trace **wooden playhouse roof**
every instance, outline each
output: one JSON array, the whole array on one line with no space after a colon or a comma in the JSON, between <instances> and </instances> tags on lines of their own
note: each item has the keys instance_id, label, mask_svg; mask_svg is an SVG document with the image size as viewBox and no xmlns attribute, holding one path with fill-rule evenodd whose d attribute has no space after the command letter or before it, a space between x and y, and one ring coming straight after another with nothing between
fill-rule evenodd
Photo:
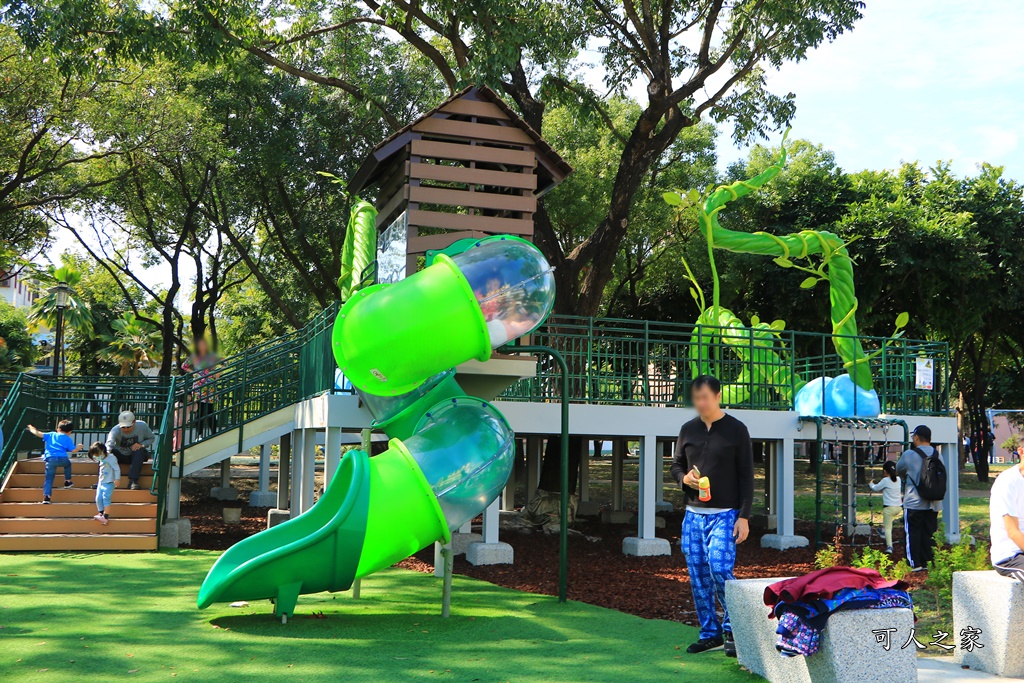
<instances>
[{"instance_id":1,"label":"wooden playhouse roof","mask_svg":"<svg viewBox=\"0 0 1024 683\"><path fill-rule=\"evenodd\" d=\"M561 182L573 169L549 144L491 89L485 86L468 86L376 145L349 182L349 189L354 195L376 184L390 167L391 158L403 152L410 141L426 132L435 132L430 120L481 115L491 121L491 126L461 121L460 129L465 132L457 137L471 139L485 130L494 128L494 124L514 128L526 134L518 136L534 148L537 164L538 183L534 195L540 196Z\"/></svg>"}]
</instances>

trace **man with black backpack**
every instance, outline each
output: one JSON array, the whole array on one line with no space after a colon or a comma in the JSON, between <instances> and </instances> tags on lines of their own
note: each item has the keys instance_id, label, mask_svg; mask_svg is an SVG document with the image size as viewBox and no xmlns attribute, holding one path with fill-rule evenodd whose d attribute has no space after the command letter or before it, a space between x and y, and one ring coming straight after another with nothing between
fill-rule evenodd
<instances>
[{"instance_id":1,"label":"man with black backpack","mask_svg":"<svg viewBox=\"0 0 1024 683\"><path fill-rule=\"evenodd\" d=\"M931 444L931 429L921 424L912 431L912 448L904 452L897 463L897 473L905 480L905 490L903 500L907 558L914 571L922 571L933 558L934 541L933 537L938 527L938 514L946 491L947 471L938 452Z\"/></svg>"}]
</instances>

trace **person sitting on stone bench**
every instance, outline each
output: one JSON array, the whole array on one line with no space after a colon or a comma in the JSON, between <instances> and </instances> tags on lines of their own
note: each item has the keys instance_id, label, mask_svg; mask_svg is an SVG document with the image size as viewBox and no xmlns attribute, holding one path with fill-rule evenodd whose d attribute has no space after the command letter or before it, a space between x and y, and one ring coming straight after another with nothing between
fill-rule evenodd
<instances>
[{"instance_id":1,"label":"person sitting on stone bench","mask_svg":"<svg viewBox=\"0 0 1024 683\"><path fill-rule=\"evenodd\" d=\"M991 558L995 569L999 574L1024 581L1024 462L1002 472L993 483L990 494L991 548Z\"/></svg>"},{"instance_id":2,"label":"person sitting on stone bench","mask_svg":"<svg viewBox=\"0 0 1024 683\"><path fill-rule=\"evenodd\" d=\"M120 413L118 417L118 424L111 429L106 440L107 451L114 454L120 464L129 464L129 489L134 490L141 489L138 483L143 463L150 459L156 436L149 426L143 421L137 420L133 412L127 410Z\"/></svg>"}]
</instances>

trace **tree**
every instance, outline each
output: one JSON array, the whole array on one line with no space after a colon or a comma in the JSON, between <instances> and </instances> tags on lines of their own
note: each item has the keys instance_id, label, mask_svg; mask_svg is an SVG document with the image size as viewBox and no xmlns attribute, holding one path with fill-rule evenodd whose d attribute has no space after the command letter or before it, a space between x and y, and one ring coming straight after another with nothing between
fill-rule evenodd
<instances>
[{"instance_id":1,"label":"tree","mask_svg":"<svg viewBox=\"0 0 1024 683\"><path fill-rule=\"evenodd\" d=\"M75 270L80 276L75 287L75 297L91 314L92 322L87 330L80 330L69 324L66 335L66 364L72 374L87 376L114 374L119 372L120 366L104 359L101 354L107 347L106 339L113 334L112 322L128 312L143 311L152 319L154 311L145 294L133 283L118 283L114 276L88 256L70 253L61 255L61 264ZM119 284L125 284L124 291Z\"/></svg>"},{"instance_id":2,"label":"tree","mask_svg":"<svg viewBox=\"0 0 1024 683\"><path fill-rule=\"evenodd\" d=\"M5 300L0 299L0 372L19 372L29 369L35 362L36 350L28 330L28 321L23 311L17 309Z\"/></svg>"},{"instance_id":3,"label":"tree","mask_svg":"<svg viewBox=\"0 0 1024 683\"><path fill-rule=\"evenodd\" d=\"M109 145L103 114L115 80L126 77L119 68L91 69L86 77L60 69L45 48L29 51L11 26L0 23L0 177L0 266L6 265L13 257L26 255L46 241L50 230L40 210L57 202L73 198L108 181L91 174L95 162L120 153L121 149Z\"/></svg>"},{"instance_id":4,"label":"tree","mask_svg":"<svg viewBox=\"0 0 1024 683\"><path fill-rule=\"evenodd\" d=\"M1012 433L999 447L1012 457L1016 455L1018 447L1021 445L1021 435L1017 433Z\"/></svg>"},{"instance_id":5,"label":"tree","mask_svg":"<svg viewBox=\"0 0 1024 683\"><path fill-rule=\"evenodd\" d=\"M52 329L56 327L58 314L56 294L50 290L61 282L71 287L63 314L63 322L71 331L88 337L92 335L94 320L89 305L76 290L82 279L82 273L71 259L64 255L60 266L49 265L41 269L34 269L32 276L35 282L34 286L41 294L31 305L29 316L30 321L42 324Z\"/></svg>"},{"instance_id":6,"label":"tree","mask_svg":"<svg viewBox=\"0 0 1024 683\"><path fill-rule=\"evenodd\" d=\"M779 96L767 90L763 69L802 59L810 50L852 28L864 4L856 0L824 0L794 4L791 0L742 0L728 5L722 0L619 5L605 0L544 1L488 0L476 6L444 0L411 3L404 0L343 0L312 6L272 3L255 10L248 3L182 4L155 15L130 2L111 12L98 0L80 0L72 27L62 4L15 2L11 15L29 43L51 40L61 52L84 43L102 45L114 54L184 53L206 59L220 58L225 47L241 49L284 72L339 91L375 111L394 129L402 122L381 90L379 70L344 59L324 62L309 58L320 51L338 50L357 27L379 37L383 29L398 37L432 66L450 93L469 81L493 86L512 98L531 127L542 132L547 101L571 98L592 108L606 125L614 123L603 95L573 76L578 49L600 41L605 84L611 93L622 94L627 84L642 80L647 98L626 126L608 126L623 145L609 200L599 224L566 253L542 204L535 215L537 241L557 270L559 311L595 315L599 311L620 245L629 233L632 206L648 172L685 129L696 126L705 113L717 121L732 121L737 140L761 135L788 122L794 112L793 94Z\"/></svg>"},{"instance_id":7,"label":"tree","mask_svg":"<svg viewBox=\"0 0 1024 683\"><path fill-rule=\"evenodd\" d=\"M119 365L121 376L133 376L142 374L142 369L151 367L160 362L163 345L160 328L135 316L135 314L128 312L111 323L112 333L104 337L109 346L100 354L104 359Z\"/></svg>"}]
</instances>

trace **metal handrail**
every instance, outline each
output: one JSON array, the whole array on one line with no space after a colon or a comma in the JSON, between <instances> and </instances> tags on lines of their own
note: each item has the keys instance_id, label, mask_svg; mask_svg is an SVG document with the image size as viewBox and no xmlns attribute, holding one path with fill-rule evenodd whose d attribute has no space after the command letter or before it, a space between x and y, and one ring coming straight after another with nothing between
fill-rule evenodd
<instances>
[{"instance_id":1,"label":"metal handrail","mask_svg":"<svg viewBox=\"0 0 1024 683\"><path fill-rule=\"evenodd\" d=\"M182 418L175 428L182 438L173 450L178 451L186 448L186 437L204 431L207 438L239 428L239 447L244 439L244 425L304 399L334 389L334 369L330 347L330 332L339 307L335 303L317 315L303 328L219 361L208 368L187 373L181 377L176 392L176 414Z\"/></svg>"},{"instance_id":2,"label":"metal handrail","mask_svg":"<svg viewBox=\"0 0 1024 683\"><path fill-rule=\"evenodd\" d=\"M759 328L731 328L692 324L560 315L551 317L546 324L532 334L532 340L557 349L565 356L570 372L570 401L578 403L621 405L679 405L686 396L691 378L699 371L713 371L729 388L727 404L737 408L791 410L796 390L806 381L819 376L836 376L847 371L834 349L834 339L857 339L869 354L878 354L868 359L885 412L926 415L947 413L949 397L949 354L946 342L881 337L838 335L782 330L771 333ZM540 359L535 376L512 385L500 398L512 401L554 401L559 399L558 373L548 360ZM916 389L914 358L929 357L935 362L935 383L931 390Z\"/></svg>"},{"instance_id":3,"label":"metal handrail","mask_svg":"<svg viewBox=\"0 0 1024 683\"><path fill-rule=\"evenodd\" d=\"M154 473L151 483L150 491L157 497L157 522L156 529L158 545L166 508L167 482L173 462L173 419L175 402L177 377L172 377L170 383L161 423L163 427L158 434L154 449L152 466Z\"/></svg>"}]
</instances>

